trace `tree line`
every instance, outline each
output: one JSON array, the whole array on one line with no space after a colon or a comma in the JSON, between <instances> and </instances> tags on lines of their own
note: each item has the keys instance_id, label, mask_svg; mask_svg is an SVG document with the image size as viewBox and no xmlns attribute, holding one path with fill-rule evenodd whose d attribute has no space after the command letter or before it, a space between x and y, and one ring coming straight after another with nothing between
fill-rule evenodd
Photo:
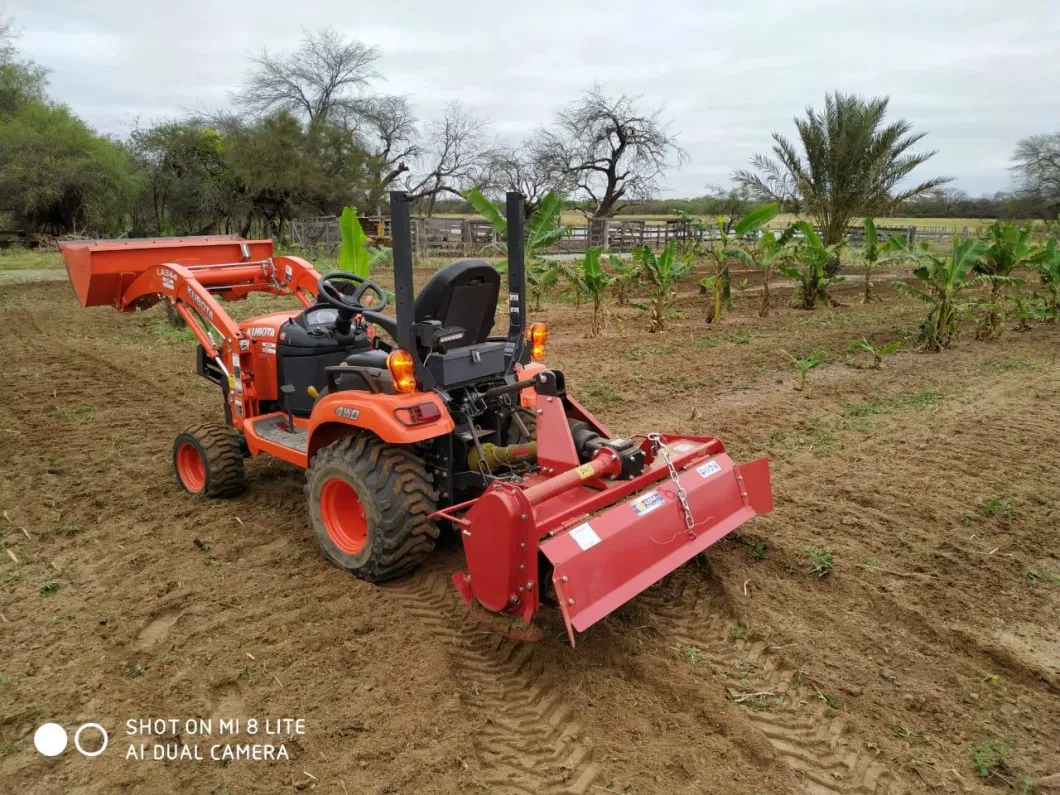
<instances>
[{"instance_id":1,"label":"tree line","mask_svg":"<svg viewBox=\"0 0 1060 795\"><path fill-rule=\"evenodd\" d=\"M902 120L882 126L887 101L829 94L824 111L796 120L802 150L775 132L774 157L755 156L751 170L734 172L734 189L717 188L696 199L659 200L663 176L688 160L661 108L648 108L640 98L610 93L597 84L522 141L499 141L488 122L455 101L430 118L418 118L409 97L377 93L379 50L329 30L307 33L294 51L279 53L264 50L248 59L247 72L228 109L193 113L139 127L123 138L101 135L47 94L47 69L20 54L10 21L0 20L0 225L30 232L141 236L214 232L282 236L291 218L338 214L350 204L367 213L384 213L389 189L408 190L423 215L469 208L462 196L473 186L490 196L517 189L526 196L529 215L550 192L593 218L628 212L738 216L774 200L785 210L809 213L839 227L856 215L894 211L923 216L1055 217L1060 195L1060 134L1023 139L1016 152L1017 193L974 200L948 188L946 177L900 188L906 175L933 155L909 151L923 137ZM866 131L878 135L876 149L848 145ZM858 152L837 166L829 147Z\"/></svg>"}]
</instances>

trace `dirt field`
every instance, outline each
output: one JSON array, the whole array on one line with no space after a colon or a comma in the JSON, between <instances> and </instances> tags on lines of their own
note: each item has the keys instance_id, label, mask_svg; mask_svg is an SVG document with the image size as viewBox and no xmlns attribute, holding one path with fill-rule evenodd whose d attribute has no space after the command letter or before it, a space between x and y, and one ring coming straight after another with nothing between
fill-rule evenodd
<instances>
[{"instance_id":1,"label":"dirt field","mask_svg":"<svg viewBox=\"0 0 1060 795\"><path fill-rule=\"evenodd\" d=\"M1060 772L1060 425L1060 328L1046 325L987 344L965 340L943 355L916 354L908 344L875 372L847 347L853 335L881 342L912 336L923 309L881 286L882 302L861 306L852 285L838 294L847 306L808 313L784 307L765 322L755 318L750 293L717 329L703 325L701 299L690 294L668 333L649 335L636 309L615 311L606 337L586 340L587 310L553 302L535 317L551 324L549 362L566 370L571 389L616 432L681 430L719 435L738 461L770 454L777 509L655 586L567 647L558 618L545 611L546 640L536 645L505 640L465 610L447 576L462 565L458 545L443 546L426 569L396 586L376 588L326 565L308 528L300 471L265 459L248 461L249 491L231 502L199 502L179 492L169 462L171 440L183 427L222 416L217 388L193 375L193 342L166 327L159 308L135 315L80 309L66 283L0 285L0 344L4 365L0 422L0 791L16 793L468 793L867 793L1034 792L1027 781ZM146 738L125 736L125 720L149 718L305 718L305 733L242 742L285 742L290 761L139 761L123 758L130 744L195 741L183 730ZM71 752L50 760L34 751L32 732L45 720L72 726L96 720L110 731L111 747L96 760ZM827 355L802 394L778 349L805 352L817 347ZM809 547L831 555L835 568L821 579L811 574ZM238 308L241 317L276 305L258 303Z\"/></svg>"}]
</instances>

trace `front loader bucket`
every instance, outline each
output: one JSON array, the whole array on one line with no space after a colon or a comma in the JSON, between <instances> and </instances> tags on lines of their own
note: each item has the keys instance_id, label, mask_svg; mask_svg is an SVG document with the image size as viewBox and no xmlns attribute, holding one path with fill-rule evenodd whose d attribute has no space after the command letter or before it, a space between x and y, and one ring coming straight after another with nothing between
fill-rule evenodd
<instances>
[{"instance_id":1,"label":"front loader bucket","mask_svg":"<svg viewBox=\"0 0 1060 795\"><path fill-rule=\"evenodd\" d=\"M572 644L575 630L583 631L758 514L773 510L767 458L737 467L726 453L693 461L677 475L686 497L693 527L689 528L675 482L669 477L657 481L655 486L595 514L585 521L540 542L540 550L554 566L553 583Z\"/></svg>"},{"instance_id":2,"label":"front loader bucket","mask_svg":"<svg viewBox=\"0 0 1060 795\"><path fill-rule=\"evenodd\" d=\"M59 247L77 298L84 307L107 305L116 305L126 287L148 269L167 264L174 264L192 267L268 259L273 253L272 240L247 241L237 236L193 236L180 238L104 240L60 242Z\"/></svg>"}]
</instances>

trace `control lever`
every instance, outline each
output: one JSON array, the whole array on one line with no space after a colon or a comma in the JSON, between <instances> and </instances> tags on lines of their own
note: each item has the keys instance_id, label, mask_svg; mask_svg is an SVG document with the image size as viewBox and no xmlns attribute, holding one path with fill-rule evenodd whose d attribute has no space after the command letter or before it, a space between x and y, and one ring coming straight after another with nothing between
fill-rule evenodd
<instances>
[{"instance_id":1,"label":"control lever","mask_svg":"<svg viewBox=\"0 0 1060 795\"><path fill-rule=\"evenodd\" d=\"M293 421L293 415L290 403L290 395L295 392L295 387L291 384L285 384L280 387L280 391L284 394L284 406L287 414L288 426L288 432L292 433L296 432Z\"/></svg>"}]
</instances>

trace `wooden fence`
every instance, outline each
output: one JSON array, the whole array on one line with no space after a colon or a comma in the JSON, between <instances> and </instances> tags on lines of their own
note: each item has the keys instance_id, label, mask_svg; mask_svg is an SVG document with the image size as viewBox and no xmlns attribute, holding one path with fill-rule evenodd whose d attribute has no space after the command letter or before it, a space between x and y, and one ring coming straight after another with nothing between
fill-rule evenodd
<instances>
[{"instance_id":1,"label":"wooden fence","mask_svg":"<svg viewBox=\"0 0 1060 795\"><path fill-rule=\"evenodd\" d=\"M699 229L680 219L649 220L617 218L589 219L585 225L572 226L569 236L562 239L547 252L556 255L584 253L589 246L599 245L616 252L628 252L643 246L660 250L670 241L702 240L711 238L711 229ZM418 257L437 256L441 257L470 256L486 252L492 247L502 250L497 233L485 219L435 217L429 218L415 217L411 222L414 254ZM319 249L329 255L336 253L341 241L337 216L291 220L291 241L296 246ZM947 241L957 232L967 239L970 229L933 226L877 226L881 240L898 233L911 243L918 240ZM390 219L385 217L360 217L361 224L372 245L391 245ZM863 232L861 226L848 229L849 242L860 244Z\"/></svg>"}]
</instances>

